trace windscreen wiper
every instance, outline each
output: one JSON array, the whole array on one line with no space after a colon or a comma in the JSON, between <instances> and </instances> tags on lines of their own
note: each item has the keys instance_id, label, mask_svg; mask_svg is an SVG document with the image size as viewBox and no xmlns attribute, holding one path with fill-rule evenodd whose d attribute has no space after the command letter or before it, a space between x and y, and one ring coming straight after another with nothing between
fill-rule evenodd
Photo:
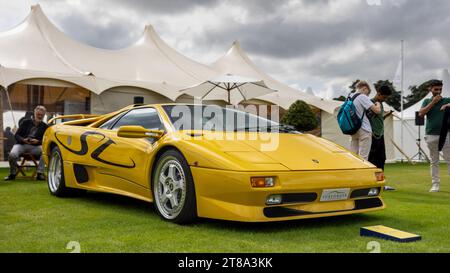
<instances>
[{"instance_id":1,"label":"windscreen wiper","mask_svg":"<svg viewBox=\"0 0 450 273\"><path fill-rule=\"evenodd\" d=\"M252 127L238 128L234 130L234 132L255 130L257 132L272 132L275 128L275 131L285 133L300 133L292 126L283 124L279 124L279 125L266 126ZM262 129L266 129L267 130L262 130Z\"/></svg>"}]
</instances>

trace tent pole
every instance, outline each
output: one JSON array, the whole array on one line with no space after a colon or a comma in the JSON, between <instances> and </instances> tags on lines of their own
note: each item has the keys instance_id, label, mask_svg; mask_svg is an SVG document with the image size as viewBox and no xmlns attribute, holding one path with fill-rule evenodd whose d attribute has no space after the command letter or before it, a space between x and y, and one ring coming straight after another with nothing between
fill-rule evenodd
<instances>
[{"instance_id":1,"label":"tent pole","mask_svg":"<svg viewBox=\"0 0 450 273\"><path fill-rule=\"evenodd\" d=\"M16 122L13 111L12 105L9 94L9 89L14 86L12 85L8 87L5 90L5 91L7 98L9 106L11 113L14 126L14 127L18 128L18 124Z\"/></svg>"},{"instance_id":2,"label":"tent pole","mask_svg":"<svg viewBox=\"0 0 450 273\"><path fill-rule=\"evenodd\" d=\"M404 40L401 40L401 150L404 151L404 103L403 99L404 95ZM403 159L402 157L402 161L403 163Z\"/></svg>"},{"instance_id":3,"label":"tent pole","mask_svg":"<svg viewBox=\"0 0 450 273\"><path fill-rule=\"evenodd\" d=\"M240 88L241 87L237 87L237 89L240 93L242 96L245 102L246 100L247 102L247 99Z\"/></svg>"},{"instance_id":4,"label":"tent pole","mask_svg":"<svg viewBox=\"0 0 450 273\"><path fill-rule=\"evenodd\" d=\"M3 126L4 128L3 119L3 90L5 90L6 91L3 86L0 86L0 115L1 113L0 120L0 161L3 161L4 159L4 145L5 141L7 141L4 137L4 133Z\"/></svg>"},{"instance_id":5,"label":"tent pole","mask_svg":"<svg viewBox=\"0 0 450 273\"><path fill-rule=\"evenodd\" d=\"M214 83L210 82L210 83L214 85L201 99L203 100L204 99L217 87L218 87L222 88L220 86Z\"/></svg>"},{"instance_id":6,"label":"tent pole","mask_svg":"<svg viewBox=\"0 0 450 273\"><path fill-rule=\"evenodd\" d=\"M412 159L408 157L408 155L401 149L402 148L398 146L392 138L391 141L396 149L404 156L405 156L408 161L411 165L415 165L415 164L412 160Z\"/></svg>"}]
</instances>

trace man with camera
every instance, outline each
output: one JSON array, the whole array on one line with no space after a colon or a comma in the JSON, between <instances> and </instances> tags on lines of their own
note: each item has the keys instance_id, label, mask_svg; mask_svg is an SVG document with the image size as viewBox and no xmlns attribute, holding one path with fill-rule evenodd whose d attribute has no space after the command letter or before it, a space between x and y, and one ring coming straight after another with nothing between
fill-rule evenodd
<instances>
[{"instance_id":1,"label":"man with camera","mask_svg":"<svg viewBox=\"0 0 450 273\"><path fill-rule=\"evenodd\" d=\"M446 105L450 103L450 98L442 98L443 82L439 80L434 80L430 82L429 89L433 96L431 99L426 99L423 103L421 110L419 112L419 116L423 118L426 116L426 135L425 139L430 150L431 164L432 187L429 192L440 192L440 172L439 165L440 161L439 142L444 116L444 110ZM442 149L443 154L448 166L448 171L450 175L450 141L446 141Z\"/></svg>"}]
</instances>

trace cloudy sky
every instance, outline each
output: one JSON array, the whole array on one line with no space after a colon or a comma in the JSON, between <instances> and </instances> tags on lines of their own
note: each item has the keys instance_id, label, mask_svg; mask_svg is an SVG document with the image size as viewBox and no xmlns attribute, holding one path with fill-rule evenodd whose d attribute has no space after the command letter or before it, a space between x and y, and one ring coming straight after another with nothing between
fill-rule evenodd
<instances>
[{"instance_id":1,"label":"cloudy sky","mask_svg":"<svg viewBox=\"0 0 450 273\"><path fill-rule=\"evenodd\" d=\"M162 39L182 53L198 61L208 64L225 54L234 40L239 40L243 48L257 65L277 79L300 90L304 90L310 86L317 95L331 98L347 92L346 87L356 78L373 81L393 78L400 58L400 40L405 40L406 85L419 84L431 78L439 77L441 70L450 67L450 0L278 0L129 0L125 1L115 0L0 0L0 31L6 30L20 23L28 15L30 5L39 3L50 20L63 31L76 39L97 47L112 49L123 48L138 40L146 24L152 24Z\"/></svg>"}]
</instances>

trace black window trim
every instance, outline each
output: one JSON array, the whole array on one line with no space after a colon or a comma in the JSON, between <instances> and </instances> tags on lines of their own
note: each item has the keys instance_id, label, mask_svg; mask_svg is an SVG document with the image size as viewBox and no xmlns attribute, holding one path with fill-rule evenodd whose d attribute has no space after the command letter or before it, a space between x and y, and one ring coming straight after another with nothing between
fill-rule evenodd
<instances>
[{"instance_id":1,"label":"black window trim","mask_svg":"<svg viewBox=\"0 0 450 273\"><path fill-rule=\"evenodd\" d=\"M130 112L134 110L143 109L148 109L150 108L155 110L158 116L160 122L162 126L162 130L165 132L167 131L164 124L163 119L162 121L161 116L157 108L149 106L150 107L146 107L134 108L130 109L119 114L121 116L107 128L102 128L105 130L109 130L112 131L112 129L117 123L119 121L126 115ZM100 127L101 127L101 125L99 126ZM116 115L115 117L117 117Z\"/></svg>"},{"instance_id":2,"label":"black window trim","mask_svg":"<svg viewBox=\"0 0 450 273\"><path fill-rule=\"evenodd\" d=\"M111 128L115 125L117 121L121 119L123 116L129 112L129 110L122 112L114 116L107 120L102 124L97 127L97 128L105 130L111 130ZM113 119L116 119L116 121L111 124L106 128L101 128L103 125Z\"/></svg>"}]
</instances>

